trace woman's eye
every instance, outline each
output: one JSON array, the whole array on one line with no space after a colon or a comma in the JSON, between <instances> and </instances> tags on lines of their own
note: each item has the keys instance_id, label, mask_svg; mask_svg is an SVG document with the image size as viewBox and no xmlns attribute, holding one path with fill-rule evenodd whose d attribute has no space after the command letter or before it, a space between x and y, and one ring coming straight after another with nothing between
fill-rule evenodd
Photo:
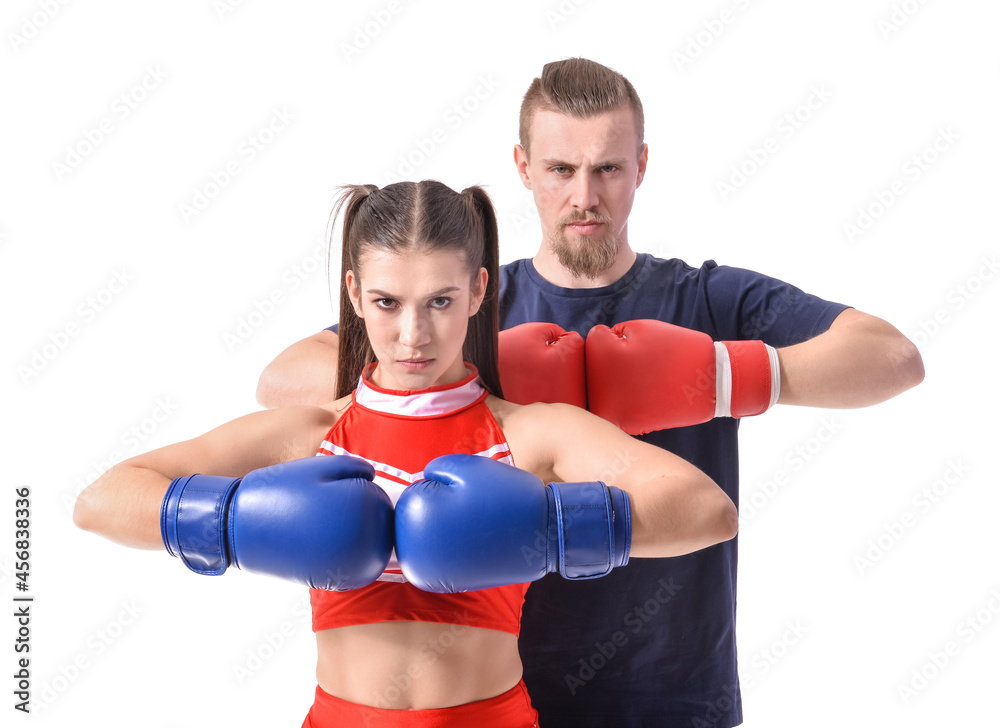
<instances>
[{"instance_id":1,"label":"woman's eye","mask_svg":"<svg viewBox=\"0 0 1000 728\"><path fill-rule=\"evenodd\" d=\"M439 297L432 299L431 304L433 308L441 309L445 308L450 304L452 299L445 297Z\"/></svg>"},{"instance_id":2,"label":"woman's eye","mask_svg":"<svg viewBox=\"0 0 1000 728\"><path fill-rule=\"evenodd\" d=\"M395 306L395 301L392 299L384 298L380 298L375 300L374 302L377 307L383 309L389 309Z\"/></svg>"}]
</instances>

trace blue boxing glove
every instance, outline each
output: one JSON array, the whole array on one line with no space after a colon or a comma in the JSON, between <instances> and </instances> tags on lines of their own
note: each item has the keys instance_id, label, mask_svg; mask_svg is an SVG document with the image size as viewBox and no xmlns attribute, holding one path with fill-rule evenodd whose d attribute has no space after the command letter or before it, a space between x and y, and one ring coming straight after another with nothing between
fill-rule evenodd
<instances>
[{"instance_id":1,"label":"blue boxing glove","mask_svg":"<svg viewBox=\"0 0 1000 728\"><path fill-rule=\"evenodd\" d=\"M405 577L418 588L432 592L460 592L533 581L556 571L571 580L600 577L628 562L631 539L630 503L626 492L599 482L543 484L535 475L485 457L470 455L447 455L431 461L424 470L424 479L405 488L397 502L395 512L396 555Z\"/></svg>"},{"instance_id":2,"label":"blue boxing glove","mask_svg":"<svg viewBox=\"0 0 1000 728\"><path fill-rule=\"evenodd\" d=\"M345 590L363 587L380 577L388 562L393 548L393 508L389 496L373 482L374 469L364 460L342 456L315 456L254 470L241 479L198 474L173 480L161 506L161 533L166 550L198 574L220 575L231 565L250 572L272 575L320 589Z\"/></svg>"}]
</instances>

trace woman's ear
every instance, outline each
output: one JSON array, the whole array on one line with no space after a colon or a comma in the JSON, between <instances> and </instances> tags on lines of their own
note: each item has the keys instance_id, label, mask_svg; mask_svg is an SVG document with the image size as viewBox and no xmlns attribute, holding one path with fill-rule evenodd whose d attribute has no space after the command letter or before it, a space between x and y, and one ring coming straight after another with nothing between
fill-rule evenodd
<instances>
[{"instance_id":1,"label":"woman's ear","mask_svg":"<svg viewBox=\"0 0 1000 728\"><path fill-rule=\"evenodd\" d=\"M487 290L488 274L487 270L481 267L473 282L470 292L471 295L469 316L471 317L478 313L484 299Z\"/></svg>"},{"instance_id":2,"label":"woman's ear","mask_svg":"<svg viewBox=\"0 0 1000 728\"><path fill-rule=\"evenodd\" d=\"M356 313L359 318L363 318L361 303L360 285L359 278L355 275L353 270L348 270L345 275L345 282L351 302Z\"/></svg>"}]
</instances>

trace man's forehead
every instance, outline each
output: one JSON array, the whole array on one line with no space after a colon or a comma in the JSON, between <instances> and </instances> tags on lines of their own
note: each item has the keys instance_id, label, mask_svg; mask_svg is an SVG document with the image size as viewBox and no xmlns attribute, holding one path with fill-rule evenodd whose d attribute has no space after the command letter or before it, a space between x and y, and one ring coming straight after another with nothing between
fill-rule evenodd
<instances>
[{"instance_id":1,"label":"man's forehead","mask_svg":"<svg viewBox=\"0 0 1000 728\"><path fill-rule=\"evenodd\" d=\"M604 158L618 158L624 156L634 157L637 136L633 116L628 106L584 118L578 117L552 110L538 110L532 120L531 135L531 155L548 159L556 157L570 161L573 157Z\"/></svg>"}]
</instances>

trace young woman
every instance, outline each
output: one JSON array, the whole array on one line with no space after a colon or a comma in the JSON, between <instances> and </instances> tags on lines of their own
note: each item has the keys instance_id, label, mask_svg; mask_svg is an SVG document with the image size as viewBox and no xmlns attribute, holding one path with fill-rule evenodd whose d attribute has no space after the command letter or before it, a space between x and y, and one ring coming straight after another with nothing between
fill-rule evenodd
<instances>
[{"instance_id":1,"label":"young woman","mask_svg":"<svg viewBox=\"0 0 1000 728\"><path fill-rule=\"evenodd\" d=\"M502 400L497 369L498 269L497 225L491 202L478 186L457 193L436 181L347 188L344 194L338 399L322 407L292 407L250 414L191 440L133 458L112 468L80 496L74 515L77 525L134 548L166 549L199 573L220 574L229 564L310 584L318 654L316 700L303 725L533 726L537 718L523 687L517 644L521 604L528 582L556 570L569 579L600 577L634 557L665 557L696 551L734 536L738 517L732 502L706 475L676 456L637 440L580 408L555 404L515 405Z\"/></svg>"}]
</instances>

